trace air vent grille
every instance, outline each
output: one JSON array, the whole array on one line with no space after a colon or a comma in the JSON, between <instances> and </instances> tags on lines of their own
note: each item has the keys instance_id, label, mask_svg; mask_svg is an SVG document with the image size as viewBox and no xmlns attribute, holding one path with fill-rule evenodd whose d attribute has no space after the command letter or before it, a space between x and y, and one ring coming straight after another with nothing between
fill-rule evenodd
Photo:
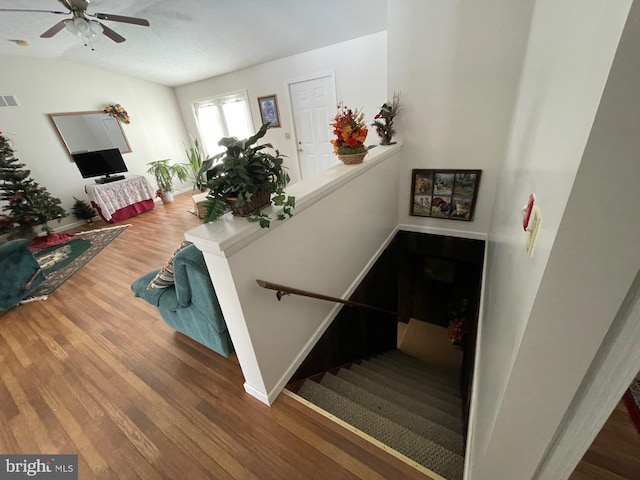
<instances>
[{"instance_id":1,"label":"air vent grille","mask_svg":"<svg viewBox=\"0 0 640 480\"><path fill-rule=\"evenodd\" d=\"M16 107L20 106L17 99L14 95L0 95L0 107Z\"/></svg>"}]
</instances>

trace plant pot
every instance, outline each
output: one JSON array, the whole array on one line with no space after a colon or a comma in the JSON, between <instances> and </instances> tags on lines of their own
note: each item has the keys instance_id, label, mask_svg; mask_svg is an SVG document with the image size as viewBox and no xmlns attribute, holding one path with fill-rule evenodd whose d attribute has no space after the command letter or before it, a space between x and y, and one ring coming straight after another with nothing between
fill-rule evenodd
<instances>
[{"instance_id":1,"label":"plant pot","mask_svg":"<svg viewBox=\"0 0 640 480\"><path fill-rule=\"evenodd\" d=\"M338 158L345 164L347 165L351 165L363 163L364 157L366 156L367 152L362 152L364 153L352 154L348 154L344 155L342 154L338 154Z\"/></svg>"},{"instance_id":2,"label":"plant pot","mask_svg":"<svg viewBox=\"0 0 640 480\"><path fill-rule=\"evenodd\" d=\"M234 216L246 217L271 204L271 194L267 191L258 191L252 196L251 201L247 202L241 207L236 206L235 199L229 198L229 206Z\"/></svg>"},{"instance_id":3,"label":"plant pot","mask_svg":"<svg viewBox=\"0 0 640 480\"><path fill-rule=\"evenodd\" d=\"M170 203L174 201L174 196L173 192L164 191L163 193L162 191L161 199L164 205L165 204Z\"/></svg>"}]
</instances>

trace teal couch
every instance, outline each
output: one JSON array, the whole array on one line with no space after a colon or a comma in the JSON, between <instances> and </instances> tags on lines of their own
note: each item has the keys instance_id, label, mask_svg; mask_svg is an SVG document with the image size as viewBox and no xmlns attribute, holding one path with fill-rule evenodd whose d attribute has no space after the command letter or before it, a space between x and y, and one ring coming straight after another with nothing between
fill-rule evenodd
<instances>
[{"instance_id":1,"label":"teal couch","mask_svg":"<svg viewBox=\"0 0 640 480\"><path fill-rule=\"evenodd\" d=\"M7 310L19 304L21 300L44 281L45 276L33 254L29 251L28 247L30 242L25 239L16 239L0 245L0 289L0 311Z\"/></svg>"},{"instance_id":2,"label":"teal couch","mask_svg":"<svg viewBox=\"0 0 640 480\"><path fill-rule=\"evenodd\" d=\"M146 288L160 270L151 271L138 279L130 286L135 296L143 299L158 309L161 316L168 325L187 336L226 357L234 350L202 253L193 245L189 245L176 253L173 259L175 285L165 288Z\"/></svg>"}]
</instances>

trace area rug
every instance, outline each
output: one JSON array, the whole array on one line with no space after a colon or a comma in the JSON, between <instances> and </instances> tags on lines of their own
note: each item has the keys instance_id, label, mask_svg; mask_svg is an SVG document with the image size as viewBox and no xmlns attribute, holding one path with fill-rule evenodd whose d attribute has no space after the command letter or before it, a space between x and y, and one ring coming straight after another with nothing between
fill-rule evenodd
<instances>
[{"instance_id":1,"label":"area rug","mask_svg":"<svg viewBox=\"0 0 640 480\"><path fill-rule=\"evenodd\" d=\"M71 239L63 243L41 250L35 254L37 260L44 272L46 277L45 281L25 298L21 303L26 303L38 300L44 300L111 242L130 226L128 224L76 233Z\"/></svg>"},{"instance_id":2,"label":"area rug","mask_svg":"<svg viewBox=\"0 0 640 480\"><path fill-rule=\"evenodd\" d=\"M623 400L626 407L637 431L640 435L640 381L634 380L629 388L623 396Z\"/></svg>"}]
</instances>

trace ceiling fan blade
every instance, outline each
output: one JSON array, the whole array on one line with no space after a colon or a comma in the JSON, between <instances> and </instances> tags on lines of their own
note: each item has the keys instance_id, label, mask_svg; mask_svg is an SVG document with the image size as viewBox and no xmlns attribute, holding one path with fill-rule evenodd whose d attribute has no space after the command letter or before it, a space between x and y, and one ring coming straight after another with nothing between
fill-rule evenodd
<instances>
[{"instance_id":1,"label":"ceiling fan blade","mask_svg":"<svg viewBox=\"0 0 640 480\"><path fill-rule=\"evenodd\" d=\"M52 37L65 28L65 24L66 25L64 20L62 20L49 29L47 31L40 35L41 38L50 38Z\"/></svg>"},{"instance_id":2,"label":"ceiling fan blade","mask_svg":"<svg viewBox=\"0 0 640 480\"><path fill-rule=\"evenodd\" d=\"M70 13L69 11L65 12L61 11L47 10L38 10L22 9L18 9L0 8L0 11L11 12L35 12L44 13L61 14L66 15Z\"/></svg>"},{"instance_id":3,"label":"ceiling fan blade","mask_svg":"<svg viewBox=\"0 0 640 480\"><path fill-rule=\"evenodd\" d=\"M125 41L126 39L122 36L116 32L100 22L99 22L103 29L103 34L112 40L117 43L121 43Z\"/></svg>"},{"instance_id":4,"label":"ceiling fan blade","mask_svg":"<svg viewBox=\"0 0 640 480\"><path fill-rule=\"evenodd\" d=\"M150 26L149 21L145 19L125 16L109 14L101 13L96 13L92 15L99 19L112 21L132 24L144 26Z\"/></svg>"}]
</instances>

